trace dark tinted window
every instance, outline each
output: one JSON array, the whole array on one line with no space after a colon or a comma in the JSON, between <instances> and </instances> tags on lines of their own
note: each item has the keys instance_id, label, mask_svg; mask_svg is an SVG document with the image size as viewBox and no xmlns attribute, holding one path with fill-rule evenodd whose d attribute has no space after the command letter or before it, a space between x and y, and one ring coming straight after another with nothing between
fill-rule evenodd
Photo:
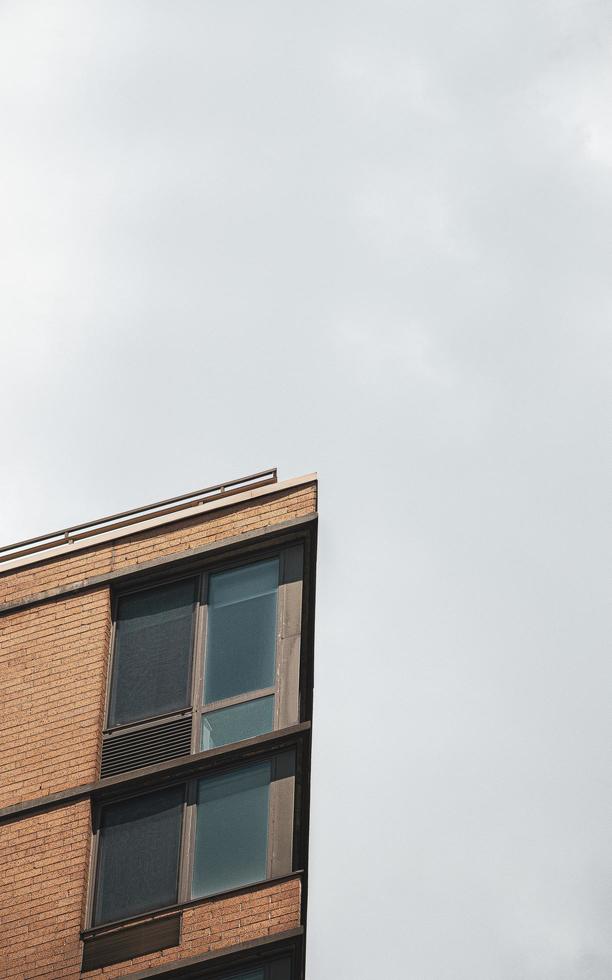
<instances>
[{"instance_id":1,"label":"dark tinted window","mask_svg":"<svg viewBox=\"0 0 612 980\"><path fill-rule=\"evenodd\" d=\"M291 956L282 956L282 958L272 960L264 965L245 967L238 970L234 969L227 972L210 974L210 971L196 974L199 978L211 980L231 980L291 980Z\"/></svg>"},{"instance_id":2,"label":"dark tinted window","mask_svg":"<svg viewBox=\"0 0 612 980\"><path fill-rule=\"evenodd\" d=\"M109 719L110 726L137 721L187 707L190 702L191 651L195 593L195 580L184 580L120 598L118 607L115 648Z\"/></svg>"},{"instance_id":3,"label":"dark tinted window","mask_svg":"<svg viewBox=\"0 0 612 980\"><path fill-rule=\"evenodd\" d=\"M209 588L206 661L204 703L209 703L251 691L273 686L275 678L276 625L277 596L279 569L277 560L270 560L211 575Z\"/></svg>"},{"instance_id":4,"label":"dark tinted window","mask_svg":"<svg viewBox=\"0 0 612 980\"><path fill-rule=\"evenodd\" d=\"M264 965L245 967L227 972L210 974L210 971L196 974L199 978L211 980L214 976L214 980L291 980L292 975L291 968L291 956L283 956L279 959L274 959Z\"/></svg>"},{"instance_id":5,"label":"dark tinted window","mask_svg":"<svg viewBox=\"0 0 612 980\"><path fill-rule=\"evenodd\" d=\"M234 972L219 979L221 980L265 980L264 966L257 968L252 968L236 973Z\"/></svg>"},{"instance_id":6,"label":"dark tinted window","mask_svg":"<svg viewBox=\"0 0 612 980\"><path fill-rule=\"evenodd\" d=\"M109 805L103 809L101 817L97 883L94 916L94 924L116 920L172 904L177 901L177 887L184 788L179 786L133 798Z\"/></svg>"},{"instance_id":7,"label":"dark tinted window","mask_svg":"<svg viewBox=\"0 0 612 980\"><path fill-rule=\"evenodd\" d=\"M271 777L271 762L262 762L217 776L201 779L198 785L197 818L192 893L195 898L265 879L267 874L268 816L269 789Z\"/></svg>"}]
</instances>

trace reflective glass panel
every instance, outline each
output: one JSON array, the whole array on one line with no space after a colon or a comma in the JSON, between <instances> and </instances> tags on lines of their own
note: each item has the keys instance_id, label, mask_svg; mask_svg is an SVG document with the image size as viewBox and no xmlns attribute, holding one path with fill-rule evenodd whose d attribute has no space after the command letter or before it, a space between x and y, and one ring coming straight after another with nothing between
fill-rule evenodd
<instances>
[{"instance_id":1,"label":"reflective glass panel","mask_svg":"<svg viewBox=\"0 0 612 980\"><path fill-rule=\"evenodd\" d=\"M291 980L291 956L284 956L280 959L276 959L261 966L250 966L232 970L219 976L215 972L215 980ZM198 973L198 977L202 977L209 976L209 973Z\"/></svg>"},{"instance_id":2,"label":"reflective glass panel","mask_svg":"<svg viewBox=\"0 0 612 980\"><path fill-rule=\"evenodd\" d=\"M272 731L274 723L274 695L268 696L210 712L202 716L201 750L205 750L225 745Z\"/></svg>"},{"instance_id":3,"label":"reflective glass panel","mask_svg":"<svg viewBox=\"0 0 612 980\"><path fill-rule=\"evenodd\" d=\"M222 980L264 980L265 976L263 967L251 969L237 973L233 973L222 978Z\"/></svg>"},{"instance_id":4,"label":"reflective glass panel","mask_svg":"<svg viewBox=\"0 0 612 980\"><path fill-rule=\"evenodd\" d=\"M251 691L273 686L275 675L276 619L279 560L273 559L211 575L209 584L206 663L204 690L204 703L209 703Z\"/></svg>"},{"instance_id":5,"label":"reflective glass panel","mask_svg":"<svg viewBox=\"0 0 612 980\"><path fill-rule=\"evenodd\" d=\"M267 878L268 812L269 790L271 775L271 762L267 761L199 781L192 894L194 898L226 890Z\"/></svg>"},{"instance_id":6,"label":"reflective glass panel","mask_svg":"<svg viewBox=\"0 0 612 980\"><path fill-rule=\"evenodd\" d=\"M192 634L195 594L195 580L189 579L121 597L118 607L109 717L109 726L133 722L187 707L189 703Z\"/></svg>"},{"instance_id":7,"label":"reflective glass panel","mask_svg":"<svg viewBox=\"0 0 612 980\"><path fill-rule=\"evenodd\" d=\"M179 786L125 800L104 807L101 818L94 924L117 920L171 904L177 901L177 891L181 827L184 790Z\"/></svg>"}]
</instances>

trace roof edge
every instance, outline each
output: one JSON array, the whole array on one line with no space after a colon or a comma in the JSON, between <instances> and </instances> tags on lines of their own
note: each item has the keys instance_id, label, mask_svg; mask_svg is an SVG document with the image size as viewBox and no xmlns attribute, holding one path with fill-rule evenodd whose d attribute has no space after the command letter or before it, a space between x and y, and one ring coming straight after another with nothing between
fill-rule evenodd
<instances>
[{"instance_id":1,"label":"roof edge","mask_svg":"<svg viewBox=\"0 0 612 980\"><path fill-rule=\"evenodd\" d=\"M94 533L81 540L71 540L57 546L12 559L0 562L0 575L35 564L42 564L55 558L69 556L77 552L98 546L106 542L141 533L157 527L180 522L199 515L274 494L318 481L318 474L314 472L305 475L243 490L219 499L194 501L193 505L187 505L180 510L129 523L112 530L103 530L98 534Z\"/></svg>"}]
</instances>

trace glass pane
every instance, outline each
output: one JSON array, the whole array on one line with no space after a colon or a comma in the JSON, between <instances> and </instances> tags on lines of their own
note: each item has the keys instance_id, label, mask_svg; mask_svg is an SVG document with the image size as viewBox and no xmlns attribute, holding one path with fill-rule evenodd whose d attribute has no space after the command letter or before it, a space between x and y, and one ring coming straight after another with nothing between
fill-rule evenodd
<instances>
[{"instance_id":1,"label":"glass pane","mask_svg":"<svg viewBox=\"0 0 612 980\"><path fill-rule=\"evenodd\" d=\"M274 695L231 706L208 713L202 717L201 749L205 750L225 745L272 731L274 722Z\"/></svg>"},{"instance_id":2,"label":"glass pane","mask_svg":"<svg viewBox=\"0 0 612 980\"><path fill-rule=\"evenodd\" d=\"M112 804L102 810L94 924L116 920L172 904L177 901L177 890L183 796L183 787L179 786Z\"/></svg>"},{"instance_id":3,"label":"glass pane","mask_svg":"<svg viewBox=\"0 0 612 980\"><path fill-rule=\"evenodd\" d=\"M193 614L195 595L195 580L190 579L133 594L120 600L118 609L109 726L129 723L189 706L189 696Z\"/></svg>"},{"instance_id":4,"label":"glass pane","mask_svg":"<svg viewBox=\"0 0 612 980\"><path fill-rule=\"evenodd\" d=\"M278 560L271 560L211 575L209 587L207 637L206 672L204 690L204 703L209 703L250 691L273 686L275 671L276 619L278 576Z\"/></svg>"},{"instance_id":5,"label":"glass pane","mask_svg":"<svg viewBox=\"0 0 612 980\"><path fill-rule=\"evenodd\" d=\"M221 978L221 980L264 980L265 976L263 967L257 968L250 968L245 971L242 971L238 973L232 973Z\"/></svg>"},{"instance_id":6,"label":"glass pane","mask_svg":"<svg viewBox=\"0 0 612 980\"><path fill-rule=\"evenodd\" d=\"M265 980L291 980L292 969L291 968L291 957L283 957L283 960L276 960L268 966L268 976Z\"/></svg>"},{"instance_id":7,"label":"glass pane","mask_svg":"<svg viewBox=\"0 0 612 980\"><path fill-rule=\"evenodd\" d=\"M276 959L264 966L250 966L224 973L217 980L291 980L291 957L284 957L281 959ZM204 977L205 973L200 973L198 977Z\"/></svg>"},{"instance_id":8,"label":"glass pane","mask_svg":"<svg viewBox=\"0 0 612 980\"><path fill-rule=\"evenodd\" d=\"M203 779L198 783L198 799L192 896L196 898L264 879L267 874L268 806L271 765L268 761L216 776Z\"/></svg>"}]
</instances>

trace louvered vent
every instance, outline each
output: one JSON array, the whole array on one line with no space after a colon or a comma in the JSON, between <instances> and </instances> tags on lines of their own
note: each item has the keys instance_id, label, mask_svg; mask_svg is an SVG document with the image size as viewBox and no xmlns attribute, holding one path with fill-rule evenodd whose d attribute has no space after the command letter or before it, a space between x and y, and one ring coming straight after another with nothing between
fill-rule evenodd
<instances>
[{"instance_id":1,"label":"louvered vent","mask_svg":"<svg viewBox=\"0 0 612 980\"><path fill-rule=\"evenodd\" d=\"M108 777L189 754L191 750L191 716L186 716L137 731L105 737L102 749L101 778Z\"/></svg>"}]
</instances>

